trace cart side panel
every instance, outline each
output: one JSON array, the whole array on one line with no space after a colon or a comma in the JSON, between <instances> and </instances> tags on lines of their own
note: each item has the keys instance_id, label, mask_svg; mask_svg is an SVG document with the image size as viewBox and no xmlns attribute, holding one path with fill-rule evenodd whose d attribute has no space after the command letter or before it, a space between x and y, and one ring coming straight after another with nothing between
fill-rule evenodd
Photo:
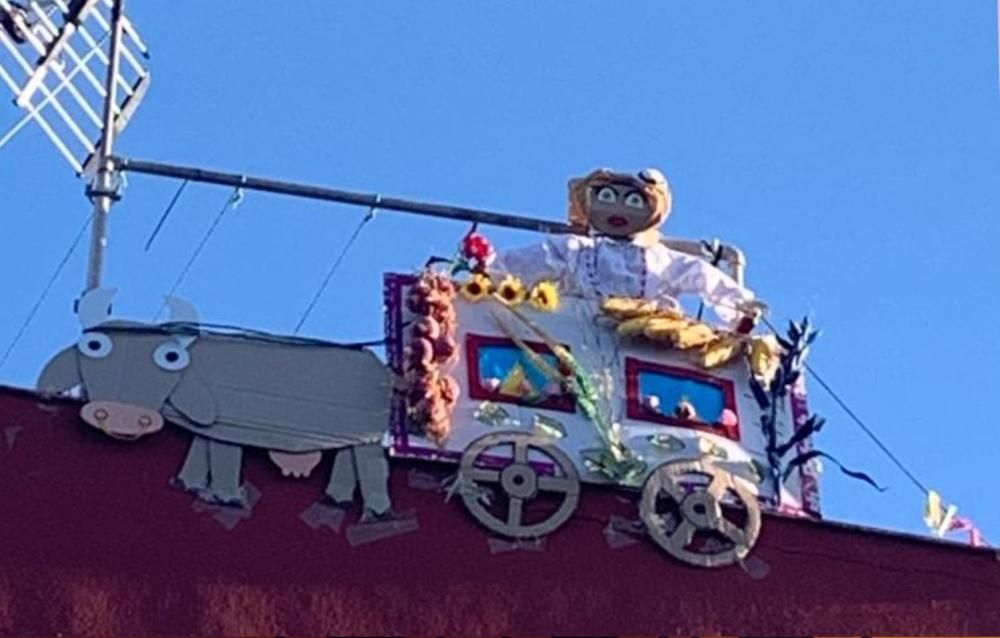
<instances>
[{"instance_id":1,"label":"cart side panel","mask_svg":"<svg viewBox=\"0 0 1000 638\"><path fill-rule=\"evenodd\" d=\"M686 354L640 341L620 338L612 327L602 322L594 302L566 296L557 312L537 312L525 304L519 307L522 312L571 351L580 364L597 376L596 381L608 391L604 407L621 426L624 443L646 460L649 471L664 462L710 454L718 464L744 479L766 505L774 502L774 490L769 481L754 481L753 465L767 469L767 442L759 424L760 412L749 389L749 370L741 360L712 371L701 370ZM506 342L516 351L504 331L511 330L525 341L540 347L539 337L518 323L506 309L492 299L473 304L459 297L455 301L458 323L457 341L461 350L457 363L444 371L454 376L462 392L452 415L452 433L439 445L407 425L405 399L398 393L393 402L390 451L393 456L458 463L468 444L481 436L504 429L533 431L536 418L558 422L566 434L555 443L572 458L584 482L607 483L606 479L589 471L583 462L582 451L598 447L600 442L592 423L573 406L495 401L511 418L504 426L487 425L476 416L484 404L484 386L508 382L509 378L486 379L481 352ZM680 425L648 413L638 405L645 398L636 395L635 370L690 384L716 385L739 421L732 429L692 423ZM385 279L388 363L400 375L407 338L406 324L413 318L403 304L408 288L417 280L414 276L389 274ZM819 512L816 480L809 467L791 475L782 491L783 509ZM778 410L778 440L789 438L806 413L804 389L800 386ZM532 385L540 385L536 373ZM540 465L544 459L531 459Z\"/></svg>"}]
</instances>

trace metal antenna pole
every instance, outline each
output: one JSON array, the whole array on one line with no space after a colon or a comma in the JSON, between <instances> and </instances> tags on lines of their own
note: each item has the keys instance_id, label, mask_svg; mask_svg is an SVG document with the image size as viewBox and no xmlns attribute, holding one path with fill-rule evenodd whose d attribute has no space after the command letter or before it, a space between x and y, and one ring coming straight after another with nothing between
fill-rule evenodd
<instances>
[{"instance_id":1,"label":"metal antenna pole","mask_svg":"<svg viewBox=\"0 0 1000 638\"><path fill-rule=\"evenodd\" d=\"M124 21L124 0L116 0L112 9L111 38L104 105L102 138L97 154L97 173L93 184L87 191L94 203L93 218L86 285L87 291L100 287L107 240L108 218L112 205L117 198L117 192L115 184L116 168L112 154L115 131L117 83L120 64L120 52Z\"/></svg>"}]
</instances>

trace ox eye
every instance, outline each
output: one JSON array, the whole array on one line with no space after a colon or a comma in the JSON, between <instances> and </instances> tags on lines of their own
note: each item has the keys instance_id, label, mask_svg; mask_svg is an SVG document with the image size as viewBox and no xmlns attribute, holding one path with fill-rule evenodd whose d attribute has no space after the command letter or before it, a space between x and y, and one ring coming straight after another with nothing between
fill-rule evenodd
<instances>
[{"instance_id":1,"label":"ox eye","mask_svg":"<svg viewBox=\"0 0 1000 638\"><path fill-rule=\"evenodd\" d=\"M596 192L597 200L604 203L614 204L617 200L617 194L615 190L607 185L599 188Z\"/></svg>"},{"instance_id":2,"label":"ox eye","mask_svg":"<svg viewBox=\"0 0 1000 638\"><path fill-rule=\"evenodd\" d=\"M77 345L79 351L84 355L88 357L97 359L106 357L111 354L113 347L113 343L110 337L104 333L96 332L84 332Z\"/></svg>"},{"instance_id":3,"label":"ox eye","mask_svg":"<svg viewBox=\"0 0 1000 638\"><path fill-rule=\"evenodd\" d=\"M190 362L190 358L186 349L177 343L164 343L157 347L153 354L153 358L156 365L165 370L172 371L177 371L182 370L188 366Z\"/></svg>"},{"instance_id":4,"label":"ox eye","mask_svg":"<svg viewBox=\"0 0 1000 638\"><path fill-rule=\"evenodd\" d=\"M639 192L633 191L627 194L624 200L624 203L627 207L639 209L644 209L646 206L646 202L643 196Z\"/></svg>"}]
</instances>

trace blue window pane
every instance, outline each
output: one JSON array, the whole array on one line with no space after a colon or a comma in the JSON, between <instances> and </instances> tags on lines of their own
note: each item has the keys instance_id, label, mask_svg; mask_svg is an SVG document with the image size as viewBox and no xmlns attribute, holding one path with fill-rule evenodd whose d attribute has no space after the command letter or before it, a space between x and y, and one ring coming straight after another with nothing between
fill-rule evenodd
<instances>
[{"instance_id":1,"label":"blue window pane","mask_svg":"<svg viewBox=\"0 0 1000 638\"><path fill-rule=\"evenodd\" d=\"M719 386L710 383L659 372L641 371L638 378L639 392L642 398L656 396L659 400L659 410L665 415L672 415L676 406L684 399L694 406L697 415L696 420L708 423L718 423L726 406L724 392Z\"/></svg>"},{"instance_id":2,"label":"blue window pane","mask_svg":"<svg viewBox=\"0 0 1000 638\"><path fill-rule=\"evenodd\" d=\"M517 346L506 346L491 345L478 347L478 361L480 381L484 383L499 383L499 389L504 394L519 396L537 395L544 393L549 381L543 372L533 365L525 354ZM554 368L558 369L558 361L553 354L540 354L540 356Z\"/></svg>"}]
</instances>

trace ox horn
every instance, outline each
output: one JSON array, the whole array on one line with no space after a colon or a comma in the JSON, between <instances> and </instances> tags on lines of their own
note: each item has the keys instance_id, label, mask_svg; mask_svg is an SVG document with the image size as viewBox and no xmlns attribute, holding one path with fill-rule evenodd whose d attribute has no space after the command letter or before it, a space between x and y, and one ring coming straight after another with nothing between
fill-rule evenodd
<instances>
[{"instance_id":1,"label":"ox horn","mask_svg":"<svg viewBox=\"0 0 1000 638\"><path fill-rule=\"evenodd\" d=\"M199 321L199 317L196 308L188 300L175 296L165 296L165 302L169 310L169 315L168 322L175 323L181 323L198 325ZM186 348L195 340L195 336L178 336L177 340Z\"/></svg>"},{"instance_id":2,"label":"ox horn","mask_svg":"<svg viewBox=\"0 0 1000 638\"><path fill-rule=\"evenodd\" d=\"M110 317L110 304L118 289L92 289L83 294L78 303L77 312L79 320L83 329L88 330L106 322Z\"/></svg>"}]
</instances>

